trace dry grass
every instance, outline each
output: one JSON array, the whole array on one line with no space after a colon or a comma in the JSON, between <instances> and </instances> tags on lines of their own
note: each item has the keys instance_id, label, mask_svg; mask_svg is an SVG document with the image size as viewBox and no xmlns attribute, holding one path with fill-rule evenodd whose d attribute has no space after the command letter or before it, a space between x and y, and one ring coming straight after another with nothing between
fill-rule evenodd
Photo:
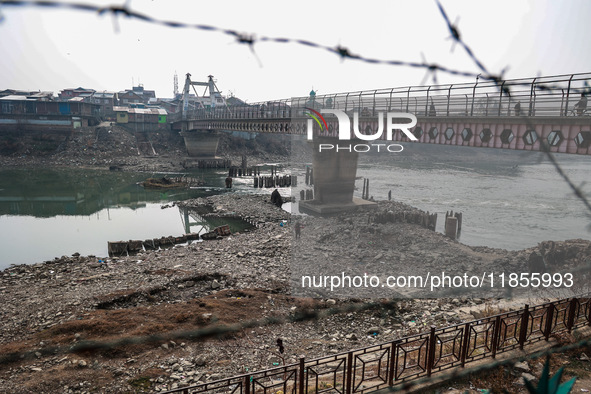
<instances>
[{"instance_id":1,"label":"dry grass","mask_svg":"<svg viewBox=\"0 0 591 394\"><path fill-rule=\"evenodd\" d=\"M27 339L0 345L0 354L35 350L41 340L52 346L68 345L83 340L91 340L112 341L134 336L161 335L181 331L188 331L215 325L233 324L263 317L261 306L270 305L268 299L269 293L259 290L224 290L208 296L181 303L131 307L120 309L102 309L90 311L76 320L71 320L33 334ZM318 305L314 299L296 299L280 294L274 294L272 309L277 312L268 313L269 316L281 314L278 310L288 311L291 306L296 306L300 310L314 309ZM123 358L129 350L139 351L146 347L154 347L150 344L124 347L118 350ZM110 295L110 300L104 297L101 302L106 303L126 297L132 292L118 292ZM117 355L109 352L110 356Z\"/></svg>"}]
</instances>

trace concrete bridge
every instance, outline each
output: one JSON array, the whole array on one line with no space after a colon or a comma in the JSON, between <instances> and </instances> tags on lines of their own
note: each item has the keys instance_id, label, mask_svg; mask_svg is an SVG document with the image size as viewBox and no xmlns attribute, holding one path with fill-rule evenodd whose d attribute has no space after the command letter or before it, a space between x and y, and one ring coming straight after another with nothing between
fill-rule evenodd
<instances>
[{"instance_id":1,"label":"concrete bridge","mask_svg":"<svg viewBox=\"0 0 591 394\"><path fill-rule=\"evenodd\" d=\"M223 130L262 133L306 134L314 148L315 196L314 204L325 206L331 201L340 206L351 205L358 155L368 149L387 148L390 144L385 142L388 113L399 121L409 114L416 116L416 124L410 124L411 118L401 122L409 125L407 134L400 128L392 130L390 143L421 143L535 151L547 150L557 153L591 155L591 112L588 108L586 95L590 92L591 73L509 80L499 82L485 81L447 85L419 86L342 93L318 96L312 91L308 97L297 97L238 106L227 106L196 110L183 114L183 118L173 119L173 129L181 130L190 156L214 157L217 146L217 132ZM339 139L339 119L331 113L336 110L350 117L350 140Z\"/></svg>"}]
</instances>

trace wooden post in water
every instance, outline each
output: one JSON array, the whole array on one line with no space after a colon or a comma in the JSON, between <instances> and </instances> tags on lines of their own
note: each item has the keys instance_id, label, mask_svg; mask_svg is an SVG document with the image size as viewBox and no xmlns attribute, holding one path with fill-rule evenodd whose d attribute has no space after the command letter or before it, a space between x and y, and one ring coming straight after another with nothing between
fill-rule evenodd
<instances>
[{"instance_id":1,"label":"wooden post in water","mask_svg":"<svg viewBox=\"0 0 591 394\"><path fill-rule=\"evenodd\" d=\"M462 227L462 213L457 212L454 216L457 218L458 222L458 235L461 231Z\"/></svg>"},{"instance_id":2,"label":"wooden post in water","mask_svg":"<svg viewBox=\"0 0 591 394\"><path fill-rule=\"evenodd\" d=\"M458 223L458 219L454 216L448 215L450 216L446 216L445 229L445 235L450 238L455 240L457 236Z\"/></svg>"},{"instance_id":3,"label":"wooden post in water","mask_svg":"<svg viewBox=\"0 0 591 394\"><path fill-rule=\"evenodd\" d=\"M241 165L243 174L245 174L247 169L247 159L246 155L242 155L242 160Z\"/></svg>"}]
</instances>

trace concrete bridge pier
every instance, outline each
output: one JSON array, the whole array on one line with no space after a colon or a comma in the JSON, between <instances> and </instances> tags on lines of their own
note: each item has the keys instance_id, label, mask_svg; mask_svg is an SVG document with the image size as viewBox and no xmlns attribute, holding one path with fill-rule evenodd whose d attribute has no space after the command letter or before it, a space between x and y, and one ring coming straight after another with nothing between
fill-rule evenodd
<instances>
[{"instance_id":1,"label":"concrete bridge pier","mask_svg":"<svg viewBox=\"0 0 591 394\"><path fill-rule=\"evenodd\" d=\"M211 131L201 131L196 130L192 131L182 131L180 134L184 139L187 152L190 157L203 158L215 158L220 137L219 133Z\"/></svg>"},{"instance_id":2,"label":"concrete bridge pier","mask_svg":"<svg viewBox=\"0 0 591 394\"><path fill-rule=\"evenodd\" d=\"M340 147L338 138L326 137L315 137L310 145L313 149L314 200L300 201L299 205L300 211L308 213L329 214L361 208L375 208L377 204L372 202L353 197L355 187L356 173L359 153L347 148L354 146L356 141L341 141Z\"/></svg>"}]
</instances>

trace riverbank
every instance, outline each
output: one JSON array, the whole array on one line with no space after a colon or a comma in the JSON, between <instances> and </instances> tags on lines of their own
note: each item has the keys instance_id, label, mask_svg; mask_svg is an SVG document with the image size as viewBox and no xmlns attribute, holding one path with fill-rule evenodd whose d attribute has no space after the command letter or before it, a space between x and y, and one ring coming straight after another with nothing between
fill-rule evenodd
<instances>
[{"instance_id":1,"label":"riverbank","mask_svg":"<svg viewBox=\"0 0 591 394\"><path fill-rule=\"evenodd\" d=\"M146 150L132 132L116 124L104 123L95 127L85 127L76 131L62 143L53 145L48 148L46 141L39 141L25 137L13 144L9 152L0 152L0 164L3 168L12 167L79 167L93 169L108 169L112 166L124 171L180 172L186 170L185 162L189 159L182 137L178 133L167 130L149 133L150 149ZM248 140L225 133L221 133L217 153L217 157L231 160L234 165L241 165L242 154L247 156L249 165L283 161L289 154L289 146L282 139L262 134L253 139Z\"/></svg>"},{"instance_id":2,"label":"riverbank","mask_svg":"<svg viewBox=\"0 0 591 394\"><path fill-rule=\"evenodd\" d=\"M317 321L278 324L245 329L205 341L192 341L188 339L164 340L124 346L104 351L72 353L62 351L85 340L111 341L141 335L163 334L274 317L287 319L301 311L362 304L363 298L293 297L290 249L294 246L292 219L288 213L270 203L268 197L221 195L183 202L190 207L206 205L219 214L234 213L258 224L255 230L212 241L202 242L120 258L106 258L99 256L72 256L34 265L19 265L0 272L0 355L15 352L33 352L31 357L3 363L0 370L0 386L9 392L90 392L159 391L182 385L208 381L295 361L302 355L310 358L390 340L426 330L430 325L443 326L473 319L513 306L505 301L463 297L439 299L398 300L392 308L334 315ZM500 264L517 268L527 265L527 257L540 248L512 252L496 249L468 247L413 223L381 224L381 232L395 231L399 240L395 256L384 250L381 259L409 259L426 264L435 257L467 263L477 260L486 265ZM361 242L375 241L375 236L367 230L367 214L325 218L306 217L302 237L310 250L323 249L321 256L328 253L326 239L331 239L331 249L350 254L351 238ZM555 244L554 251L564 250L562 264L575 266L591 255L589 241L574 240ZM413 210L402 203L380 202L380 210ZM279 354L276 344L277 337L282 339L286 351ZM523 307L524 300L515 300L515 307ZM531 304L553 296L547 293Z\"/></svg>"}]
</instances>

